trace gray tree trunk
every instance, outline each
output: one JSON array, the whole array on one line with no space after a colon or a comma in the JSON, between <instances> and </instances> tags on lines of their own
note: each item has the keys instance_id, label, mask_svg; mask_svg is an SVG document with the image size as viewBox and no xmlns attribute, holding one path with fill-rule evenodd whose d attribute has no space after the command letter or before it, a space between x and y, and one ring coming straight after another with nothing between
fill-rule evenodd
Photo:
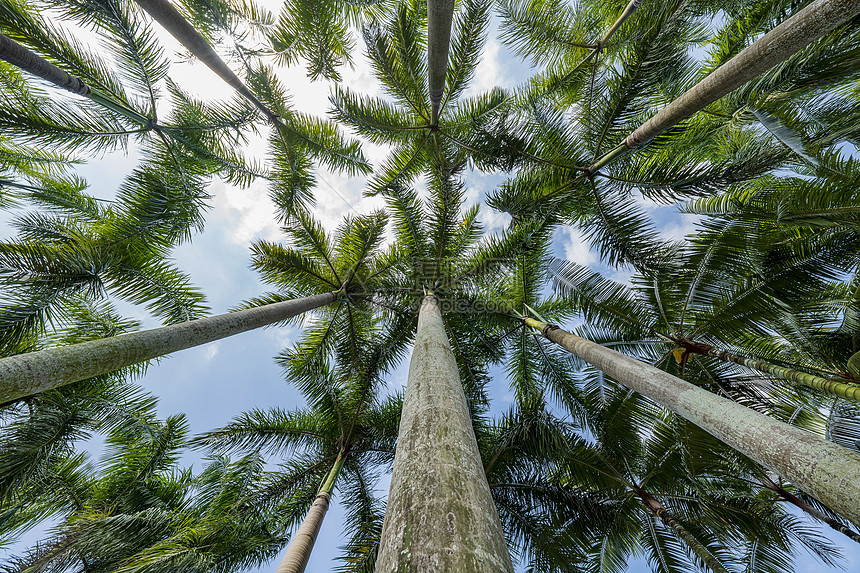
<instances>
[{"instance_id":1,"label":"gray tree trunk","mask_svg":"<svg viewBox=\"0 0 860 573\"><path fill-rule=\"evenodd\" d=\"M439 109L445 86L449 49L454 8L454 0L428 0L427 4L428 18L428 58L429 92L431 107L431 115L430 126L438 125Z\"/></svg>"},{"instance_id":2,"label":"gray tree trunk","mask_svg":"<svg viewBox=\"0 0 860 573\"><path fill-rule=\"evenodd\" d=\"M626 146L631 149L649 141L667 129L690 117L698 111L768 70L860 13L860 0L816 0L769 32L705 78L632 133L626 140Z\"/></svg>"},{"instance_id":3,"label":"gray tree trunk","mask_svg":"<svg viewBox=\"0 0 860 573\"><path fill-rule=\"evenodd\" d=\"M271 122L276 124L281 123L278 115L262 103L220 57L202 36L181 14L168 0L135 0L141 7L197 58L260 110Z\"/></svg>"},{"instance_id":4,"label":"gray tree trunk","mask_svg":"<svg viewBox=\"0 0 860 573\"><path fill-rule=\"evenodd\" d=\"M87 96L90 92L90 88L80 79L66 72L4 35L0 34L0 59L5 61L25 71L43 79L61 88L76 94Z\"/></svg>"},{"instance_id":5,"label":"gray tree trunk","mask_svg":"<svg viewBox=\"0 0 860 573\"><path fill-rule=\"evenodd\" d=\"M376 568L377 573L513 573L513 568L481 461L455 359L451 350L436 296L427 295L420 309L417 334L411 359L391 482Z\"/></svg>"},{"instance_id":6,"label":"gray tree trunk","mask_svg":"<svg viewBox=\"0 0 860 573\"><path fill-rule=\"evenodd\" d=\"M0 359L0 404L38 393L50 389L117 370L130 365L285 320L336 300L338 293L332 292L263 306L172 325L160 328L22 354Z\"/></svg>"},{"instance_id":7,"label":"gray tree trunk","mask_svg":"<svg viewBox=\"0 0 860 573\"><path fill-rule=\"evenodd\" d=\"M527 318L526 323L542 331L544 336L599 369L627 387L668 408L812 495L856 524L860 523L860 454L807 432L770 418L725 398L718 396L654 367L553 326Z\"/></svg>"},{"instance_id":8,"label":"gray tree trunk","mask_svg":"<svg viewBox=\"0 0 860 573\"><path fill-rule=\"evenodd\" d=\"M292 539L276 573L303 573L309 560L317 537L328 509L334 484L345 461L345 456L342 452L337 458L323 485L320 489L311 507L297 532Z\"/></svg>"},{"instance_id":9,"label":"gray tree trunk","mask_svg":"<svg viewBox=\"0 0 860 573\"><path fill-rule=\"evenodd\" d=\"M636 148L650 141L666 130L691 117L697 112L778 64L821 37L860 14L860 0L816 0L766 34L713 72L663 109L628 136L622 144L607 153L588 168L588 172L594 173L613 161L627 150Z\"/></svg>"}]
</instances>

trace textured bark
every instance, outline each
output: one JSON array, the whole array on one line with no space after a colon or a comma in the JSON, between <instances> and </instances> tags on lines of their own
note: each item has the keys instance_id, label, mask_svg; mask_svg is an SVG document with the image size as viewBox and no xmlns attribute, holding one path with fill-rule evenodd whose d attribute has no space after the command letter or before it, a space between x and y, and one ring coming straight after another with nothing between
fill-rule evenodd
<instances>
[{"instance_id":1,"label":"textured bark","mask_svg":"<svg viewBox=\"0 0 860 573\"><path fill-rule=\"evenodd\" d=\"M5 61L25 71L43 79L61 88L76 94L87 96L90 92L90 88L80 79L66 72L4 35L0 34L0 59Z\"/></svg>"},{"instance_id":2,"label":"textured bark","mask_svg":"<svg viewBox=\"0 0 860 573\"><path fill-rule=\"evenodd\" d=\"M314 545L330 503L330 494L324 492L318 494L300 527L292 539L285 555L275 573L304 573Z\"/></svg>"},{"instance_id":3,"label":"textured bark","mask_svg":"<svg viewBox=\"0 0 860 573\"><path fill-rule=\"evenodd\" d=\"M721 66L689 90L665 107L656 115L629 135L622 144L613 149L589 166L585 173L592 174L613 161L627 151L643 145L749 81L785 60L795 53L854 17L860 14L860 0L817 0L785 21Z\"/></svg>"},{"instance_id":4,"label":"textured bark","mask_svg":"<svg viewBox=\"0 0 860 573\"><path fill-rule=\"evenodd\" d=\"M856 524L860 522L860 454L807 432L770 418L725 398L713 394L654 367L550 325L527 318L527 324L542 330L545 336L596 367L627 387L663 405L812 495Z\"/></svg>"},{"instance_id":5,"label":"textured bark","mask_svg":"<svg viewBox=\"0 0 860 573\"><path fill-rule=\"evenodd\" d=\"M812 517L825 523L833 529L845 535L854 541L860 543L860 535L845 525L821 512L817 509L784 489L775 484L771 483L766 486L777 493L781 498L797 507Z\"/></svg>"},{"instance_id":6,"label":"textured bark","mask_svg":"<svg viewBox=\"0 0 860 573\"><path fill-rule=\"evenodd\" d=\"M160 328L22 354L0 359L0 404L38 393L53 388L120 369L133 364L220 339L290 318L333 301L337 298L337 293L327 293L172 325Z\"/></svg>"},{"instance_id":7,"label":"textured bark","mask_svg":"<svg viewBox=\"0 0 860 573\"><path fill-rule=\"evenodd\" d=\"M280 565L275 573L303 573L306 567L329 506L332 489L345 460L345 455L341 453L336 460L323 485L319 491L311 507L297 532L293 537Z\"/></svg>"},{"instance_id":8,"label":"textured bark","mask_svg":"<svg viewBox=\"0 0 860 573\"><path fill-rule=\"evenodd\" d=\"M715 573L729 573L725 567L710 552L707 548L703 545L667 511L661 503L649 493L640 489L637 493L642 501L643 505L648 509L667 526L674 530L678 536L698 557L702 559L711 570Z\"/></svg>"},{"instance_id":9,"label":"textured bark","mask_svg":"<svg viewBox=\"0 0 860 573\"><path fill-rule=\"evenodd\" d=\"M251 92L192 25L176 10L168 0L135 0L139 5L156 21L197 58L260 110L272 123L280 123L278 115L266 106Z\"/></svg>"},{"instance_id":10,"label":"textured bark","mask_svg":"<svg viewBox=\"0 0 860 573\"><path fill-rule=\"evenodd\" d=\"M768 373L780 378L798 383L860 404L860 386L824 378L793 369L779 366L763 361L744 357L703 343L682 340L678 342L688 351L725 361L733 362L764 373Z\"/></svg>"},{"instance_id":11,"label":"textured bark","mask_svg":"<svg viewBox=\"0 0 860 573\"><path fill-rule=\"evenodd\" d=\"M429 92L431 107L431 125L438 125L439 108L444 91L446 76L454 7L454 0L428 0L427 4L428 18L428 58Z\"/></svg>"},{"instance_id":12,"label":"textured bark","mask_svg":"<svg viewBox=\"0 0 860 573\"><path fill-rule=\"evenodd\" d=\"M455 359L451 350L436 297L428 294L424 299L419 315L418 329L411 360L395 456L393 472L376 568L377 573L513 573L513 568L481 461Z\"/></svg>"},{"instance_id":13,"label":"textured bark","mask_svg":"<svg viewBox=\"0 0 860 573\"><path fill-rule=\"evenodd\" d=\"M795 53L860 13L860 0L817 0L782 23L710 74L696 85L666 107L627 137L626 146L632 149L650 141L664 131L691 117L695 113L790 57Z\"/></svg>"}]
</instances>

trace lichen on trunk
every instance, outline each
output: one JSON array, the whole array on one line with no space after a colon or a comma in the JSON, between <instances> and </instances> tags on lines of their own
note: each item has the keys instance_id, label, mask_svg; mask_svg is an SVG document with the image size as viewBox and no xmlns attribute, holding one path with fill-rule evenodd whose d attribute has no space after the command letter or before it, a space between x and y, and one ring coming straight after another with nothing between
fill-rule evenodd
<instances>
[{"instance_id":1,"label":"lichen on trunk","mask_svg":"<svg viewBox=\"0 0 860 573\"><path fill-rule=\"evenodd\" d=\"M436 297L428 294L424 299L419 315L418 330L411 360L389 495L376 570L380 573L478 572L495 573L514 572L481 461L455 359L449 344Z\"/></svg>"}]
</instances>

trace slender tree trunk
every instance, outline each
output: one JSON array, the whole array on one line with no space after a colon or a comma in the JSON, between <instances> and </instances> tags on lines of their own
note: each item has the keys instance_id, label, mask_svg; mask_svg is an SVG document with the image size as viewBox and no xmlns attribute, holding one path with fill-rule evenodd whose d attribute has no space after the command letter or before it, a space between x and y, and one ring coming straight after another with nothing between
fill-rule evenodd
<instances>
[{"instance_id":1,"label":"slender tree trunk","mask_svg":"<svg viewBox=\"0 0 860 573\"><path fill-rule=\"evenodd\" d=\"M438 126L439 110L445 85L452 24L454 8L454 0L428 0L427 4L428 18L428 58L429 92L431 107L431 115L430 126Z\"/></svg>"},{"instance_id":2,"label":"slender tree trunk","mask_svg":"<svg viewBox=\"0 0 860 573\"><path fill-rule=\"evenodd\" d=\"M608 41L627 19L634 13L643 0L631 0L627 5L622 13L600 40L597 46L598 50L603 48Z\"/></svg>"},{"instance_id":3,"label":"slender tree trunk","mask_svg":"<svg viewBox=\"0 0 860 573\"><path fill-rule=\"evenodd\" d=\"M656 115L629 135L622 144L609 152L589 167L588 172L594 173L628 150L638 147L650 141L666 130L689 118L697 112L788 58L795 53L854 17L860 14L860 0L816 0L766 34L713 72L685 93L665 107Z\"/></svg>"},{"instance_id":4,"label":"slender tree trunk","mask_svg":"<svg viewBox=\"0 0 860 573\"><path fill-rule=\"evenodd\" d=\"M70 92L85 96L89 94L90 88L80 79L66 72L4 35L0 34L0 59L9 63Z\"/></svg>"},{"instance_id":5,"label":"slender tree trunk","mask_svg":"<svg viewBox=\"0 0 860 573\"><path fill-rule=\"evenodd\" d=\"M288 319L336 300L339 292L331 292L176 324L160 328L22 354L0 359L0 404L64 385L110 372L137 363Z\"/></svg>"},{"instance_id":6,"label":"slender tree trunk","mask_svg":"<svg viewBox=\"0 0 860 573\"><path fill-rule=\"evenodd\" d=\"M529 318L524 322L542 331L545 337L558 344L626 386L666 407L806 491L855 523L860 523L860 454L807 432L770 418L725 398L713 394L654 367L545 323Z\"/></svg>"},{"instance_id":7,"label":"slender tree trunk","mask_svg":"<svg viewBox=\"0 0 860 573\"><path fill-rule=\"evenodd\" d=\"M757 371L771 374L777 377L795 382L860 404L860 386L827 379L800 371L775 365L764 361L747 358L730 352L726 350L718 349L708 344L686 340L680 340L679 344L688 351L717 359L742 365Z\"/></svg>"},{"instance_id":8,"label":"slender tree trunk","mask_svg":"<svg viewBox=\"0 0 860 573\"><path fill-rule=\"evenodd\" d=\"M343 465L346 457L344 453L340 452L323 485L320 489L311 507L297 532L292 539L276 573L303 573L305 570L328 508L334 484Z\"/></svg>"},{"instance_id":9,"label":"slender tree trunk","mask_svg":"<svg viewBox=\"0 0 860 573\"><path fill-rule=\"evenodd\" d=\"M644 506L648 509L666 525L671 528L694 553L705 562L706 565L715 573L729 573L719 560L703 545L682 525L675 519L655 497L646 491L640 489L637 492Z\"/></svg>"},{"instance_id":10,"label":"slender tree trunk","mask_svg":"<svg viewBox=\"0 0 860 573\"><path fill-rule=\"evenodd\" d=\"M513 568L481 461L455 359L450 347L437 299L433 294L424 298L419 314L417 334L411 360L395 456L393 472L376 568L377 573L423 573L433 571L440 573L513 573Z\"/></svg>"},{"instance_id":11,"label":"slender tree trunk","mask_svg":"<svg viewBox=\"0 0 860 573\"><path fill-rule=\"evenodd\" d=\"M860 535L842 523L828 516L817 509L781 487L769 481L765 484L767 488L777 493L783 499L787 502L792 504L812 517L825 523L833 529L845 535L854 541L860 543Z\"/></svg>"},{"instance_id":12,"label":"slender tree trunk","mask_svg":"<svg viewBox=\"0 0 860 573\"><path fill-rule=\"evenodd\" d=\"M89 86L81 79L68 73L6 36L0 34L0 59L6 61L27 72L43 79L58 87L79 95L85 96L95 102L106 107L143 127L149 128L154 127L148 118L123 105L116 102Z\"/></svg>"},{"instance_id":13,"label":"slender tree trunk","mask_svg":"<svg viewBox=\"0 0 860 573\"><path fill-rule=\"evenodd\" d=\"M281 122L279 116L260 101L220 57L202 36L181 14L168 0L135 0L141 7L197 58L260 110L271 122L277 124Z\"/></svg>"}]
</instances>

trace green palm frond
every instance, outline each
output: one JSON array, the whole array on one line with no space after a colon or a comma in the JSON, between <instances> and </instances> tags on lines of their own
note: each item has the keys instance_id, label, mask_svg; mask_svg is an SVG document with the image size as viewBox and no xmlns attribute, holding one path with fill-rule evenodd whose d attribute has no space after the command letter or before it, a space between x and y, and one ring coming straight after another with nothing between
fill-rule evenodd
<instances>
[{"instance_id":1,"label":"green palm frond","mask_svg":"<svg viewBox=\"0 0 860 573\"><path fill-rule=\"evenodd\" d=\"M451 43L445 90L445 103L456 100L461 93L467 88L469 82L472 78L483 48L489 23L490 3L480 0L468 0L460 12L456 13L453 26L454 32Z\"/></svg>"}]
</instances>

